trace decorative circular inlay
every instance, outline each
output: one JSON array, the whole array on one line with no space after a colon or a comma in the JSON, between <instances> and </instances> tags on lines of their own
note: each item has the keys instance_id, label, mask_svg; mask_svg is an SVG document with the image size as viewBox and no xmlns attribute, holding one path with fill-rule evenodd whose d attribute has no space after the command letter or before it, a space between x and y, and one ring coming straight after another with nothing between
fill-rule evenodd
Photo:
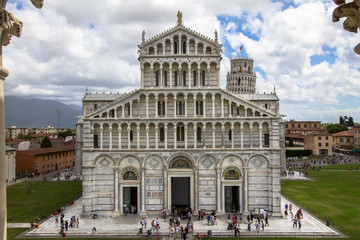
<instances>
[{"instance_id":1,"label":"decorative circular inlay","mask_svg":"<svg viewBox=\"0 0 360 240\"><path fill-rule=\"evenodd\" d=\"M234 163L235 161L236 160L232 157L228 159L229 164L230 163Z\"/></svg>"},{"instance_id":2,"label":"decorative circular inlay","mask_svg":"<svg viewBox=\"0 0 360 240\"><path fill-rule=\"evenodd\" d=\"M134 163L134 160L131 158L127 158L127 162L130 166L131 165Z\"/></svg>"}]
</instances>

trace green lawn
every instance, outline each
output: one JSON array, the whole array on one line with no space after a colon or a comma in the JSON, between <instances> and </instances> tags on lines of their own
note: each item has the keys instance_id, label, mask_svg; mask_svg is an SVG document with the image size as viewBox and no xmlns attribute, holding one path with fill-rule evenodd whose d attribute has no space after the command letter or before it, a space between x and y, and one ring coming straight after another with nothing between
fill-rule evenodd
<instances>
[{"instance_id":1,"label":"green lawn","mask_svg":"<svg viewBox=\"0 0 360 240\"><path fill-rule=\"evenodd\" d=\"M351 165L354 171L357 166L358 170L360 170L360 163L357 163L353 164L348 164L336 165L332 165L322 166L322 169L329 169L344 170L348 170Z\"/></svg>"},{"instance_id":2,"label":"green lawn","mask_svg":"<svg viewBox=\"0 0 360 240\"><path fill-rule=\"evenodd\" d=\"M358 222L360 218L360 192L359 188L360 184L360 171L308 171L309 175L314 181L282 181L282 194L297 203L323 220L329 219L331 224L353 239L360 239L360 230Z\"/></svg>"},{"instance_id":3,"label":"green lawn","mask_svg":"<svg viewBox=\"0 0 360 240\"><path fill-rule=\"evenodd\" d=\"M81 182L69 181L47 182L49 181L25 181L27 182L20 183L7 187L7 208L8 222L15 223L28 222L37 217L47 217L55 210L65 205L76 197L81 195L82 186ZM28 194L28 189L30 189L30 194ZM32 193L33 189L35 193Z\"/></svg>"}]
</instances>

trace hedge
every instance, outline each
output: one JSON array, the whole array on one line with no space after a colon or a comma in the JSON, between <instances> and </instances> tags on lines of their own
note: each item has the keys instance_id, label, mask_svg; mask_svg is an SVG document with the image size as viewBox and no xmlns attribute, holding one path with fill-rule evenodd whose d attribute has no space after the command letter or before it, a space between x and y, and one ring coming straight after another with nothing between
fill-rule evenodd
<instances>
[{"instance_id":1,"label":"hedge","mask_svg":"<svg viewBox=\"0 0 360 240\"><path fill-rule=\"evenodd\" d=\"M286 150L286 158L289 157L297 157L308 156L312 155L312 150Z\"/></svg>"}]
</instances>

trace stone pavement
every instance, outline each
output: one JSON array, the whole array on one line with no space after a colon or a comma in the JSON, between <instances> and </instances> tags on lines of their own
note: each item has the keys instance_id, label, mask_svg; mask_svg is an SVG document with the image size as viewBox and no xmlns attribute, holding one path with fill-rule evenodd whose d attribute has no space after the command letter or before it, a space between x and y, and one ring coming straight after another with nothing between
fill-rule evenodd
<instances>
[{"instance_id":1,"label":"stone pavement","mask_svg":"<svg viewBox=\"0 0 360 240\"><path fill-rule=\"evenodd\" d=\"M257 233L253 223L251 232L247 231L246 216L241 224L241 236L258 237L264 236L283 237L343 237L343 235L328 227L321 221L314 217L306 211L303 211L302 228L300 229L292 227L292 222L289 217L286 219L282 217L270 217L269 222L270 226L266 226L264 232ZM152 220L160 215L147 215L148 225L143 234L138 233L140 225L141 216L135 215L129 215L112 218L112 217L100 217L97 219L92 219L85 217L80 217L80 221L79 228L70 228L67 232L67 237L80 237L91 236L92 228L95 226L97 230L96 237L106 237L133 236L146 235L146 230L150 229ZM206 220L200 221L194 220L194 235L199 232L202 236L211 230L213 236L234 236L233 230L227 230L227 215L218 216L217 225L212 226L208 226ZM26 233L24 237L53 237L58 236L59 229L59 223L55 223L55 219L51 217L40 225L40 227ZM66 208L64 212L65 216L65 220L69 220L71 216L80 216L82 211L81 198L74 205ZM165 237L170 235L168 224L164 219L161 219L159 236ZM282 212L284 212L285 203L292 204L294 214L298 209L297 205L282 197ZM180 223L185 226L185 220ZM157 236L157 232L152 233Z\"/></svg>"}]
</instances>

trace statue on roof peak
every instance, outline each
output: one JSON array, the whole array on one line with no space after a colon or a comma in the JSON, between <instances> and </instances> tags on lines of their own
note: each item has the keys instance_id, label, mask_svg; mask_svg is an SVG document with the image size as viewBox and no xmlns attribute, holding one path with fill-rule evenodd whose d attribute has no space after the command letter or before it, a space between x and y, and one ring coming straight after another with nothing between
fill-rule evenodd
<instances>
[{"instance_id":1,"label":"statue on roof peak","mask_svg":"<svg viewBox=\"0 0 360 240\"><path fill-rule=\"evenodd\" d=\"M178 25L182 25L182 12L180 11L179 10L177 14L178 20L177 19Z\"/></svg>"}]
</instances>

